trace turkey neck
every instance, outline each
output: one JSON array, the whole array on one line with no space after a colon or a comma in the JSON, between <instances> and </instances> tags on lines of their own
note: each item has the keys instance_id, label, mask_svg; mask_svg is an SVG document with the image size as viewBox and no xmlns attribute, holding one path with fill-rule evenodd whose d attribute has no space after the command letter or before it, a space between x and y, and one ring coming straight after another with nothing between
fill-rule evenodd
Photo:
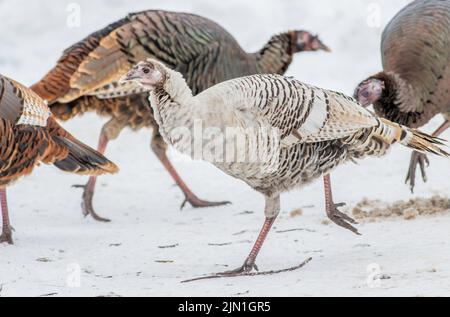
<instances>
[{"instance_id":1,"label":"turkey neck","mask_svg":"<svg viewBox=\"0 0 450 317\"><path fill-rule=\"evenodd\" d=\"M285 73L293 60L294 48L294 43L295 41L293 33L284 33L272 37L268 43L258 52L252 55L256 60L257 65L259 73L266 74L279 74L281 75Z\"/></svg>"},{"instance_id":2,"label":"turkey neck","mask_svg":"<svg viewBox=\"0 0 450 317\"><path fill-rule=\"evenodd\" d=\"M192 129L194 123L192 119L195 108L194 105L194 98L192 92L182 75L167 68L166 79L165 83L158 86L150 93L150 103L154 111L155 120L156 120L160 128L160 132L167 143L171 144L178 150L184 153L184 152L181 148L177 148L177 143L183 140L175 140L171 137L175 129Z\"/></svg>"},{"instance_id":3,"label":"turkey neck","mask_svg":"<svg viewBox=\"0 0 450 317\"><path fill-rule=\"evenodd\" d=\"M373 78L382 80L386 84L385 92L380 100L374 104L374 108L377 114L391 121L413 128L419 128L426 124L435 116L440 112L436 105L429 103L422 105L426 102L421 101L417 93L412 86L398 75L390 72L383 72L371 77ZM418 111L404 111L409 108L412 109L421 109Z\"/></svg>"}]
</instances>

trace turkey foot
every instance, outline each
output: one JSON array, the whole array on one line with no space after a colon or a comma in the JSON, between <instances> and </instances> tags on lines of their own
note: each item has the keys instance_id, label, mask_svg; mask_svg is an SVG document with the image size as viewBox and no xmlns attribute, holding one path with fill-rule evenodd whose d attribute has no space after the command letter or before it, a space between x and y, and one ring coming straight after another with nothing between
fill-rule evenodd
<instances>
[{"instance_id":1,"label":"turkey foot","mask_svg":"<svg viewBox=\"0 0 450 317\"><path fill-rule=\"evenodd\" d=\"M254 269L256 272L260 272L256 264L249 259L247 259L242 267L241 267L234 270L214 274L217 276L226 277L233 277L245 275L251 274Z\"/></svg>"},{"instance_id":2,"label":"turkey foot","mask_svg":"<svg viewBox=\"0 0 450 317\"><path fill-rule=\"evenodd\" d=\"M335 204L333 200L333 196L331 186L331 178L329 174L324 176L324 180L325 198L326 211L328 218L336 224L358 235L361 235L356 228L351 224L358 224L354 219L347 215L341 212L338 208L347 205L344 203Z\"/></svg>"},{"instance_id":3,"label":"turkey foot","mask_svg":"<svg viewBox=\"0 0 450 317\"><path fill-rule=\"evenodd\" d=\"M82 206L83 215L86 217L90 215L95 220L99 222L103 222L106 223L111 222L111 220L100 216L96 213L93 207L93 202L94 190L96 181L96 177L92 177L87 184L88 185L75 185L72 187L76 188L80 188L84 189L83 195L82 198L82 203L81 208Z\"/></svg>"},{"instance_id":4,"label":"turkey foot","mask_svg":"<svg viewBox=\"0 0 450 317\"><path fill-rule=\"evenodd\" d=\"M6 243L12 245L14 244L12 237L12 228L3 228L3 231L0 237L0 244Z\"/></svg>"},{"instance_id":5,"label":"turkey foot","mask_svg":"<svg viewBox=\"0 0 450 317\"><path fill-rule=\"evenodd\" d=\"M408 181L411 189L411 192L414 193L414 191L416 183L415 184L417 165L420 168L423 181L427 183L426 166L427 168L430 164L429 160L426 155L418 152L413 152L411 159L411 160L408 173L405 182L408 183Z\"/></svg>"},{"instance_id":6,"label":"turkey foot","mask_svg":"<svg viewBox=\"0 0 450 317\"><path fill-rule=\"evenodd\" d=\"M192 192L188 186L183 180L174 167L167 156L166 150L165 146L161 145L160 137L158 133L157 136L153 138L152 144L152 148L155 154L172 177L175 181L177 185L182 191L185 197L185 199L181 205L181 210L183 210L188 203L194 208L198 208L217 207L232 204L228 201L224 202L213 202L205 201L200 199Z\"/></svg>"},{"instance_id":7,"label":"turkey foot","mask_svg":"<svg viewBox=\"0 0 450 317\"><path fill-rule=\"evenodd\" d=\"M199 199L199 198L194 195L190 195L185 197L185 199L181 206L181 211L185 208L188 203L194 208L199 208L216 207L223 206L231 204L232 203L228 201L220 202L211 202Z\"/></svg>"},{"instance_id":8,"label":"turkey foot","mask_svg":"<svg viewBox=\"0 0 450 317\"><path fill-rule=\"evenodd\" d=\"M426 155L415 151L412 155L408 173L406 179L406 183L410 183L411 192L414 193L415 185L415 181L417 165L420 167L423 181L427 182L426 168L424 167L431 165ZM432 135L432 136L437 138L450 127L450 121L446 120Z\"/></svg>"},{"instance_id":9,"label":"turkey foot","mask_svg":"<svg viewBox=\"0 0 450 317\"><path fill-rule=\"evenodd\" d=\"M355 225L359 223L354 220L354 219L339 210L338 208L346 205L345 203L341 203L337 204L331 203L331 204L327 206L327 214L330 220L332 221L339 226L340 226L358 235L361 235L358 230L358 229L351 225Z\"/></svg>"},{"instance_id":10,"label":"turkey foot","mask_svg":"<svg viewBox=\"0 0 450 317\"><path fill-rule=\"evenodd\" d=\"M261 272L252 272L255 267L251 268L246 263L243 267L233 271L206 276L183 281L180 283L189 283L199 281L217 279L239 277L247 277L268 276L275 275L284 273L293 272L305 267L308 263L312 261L312 258L308 258L307 260L296 266L285 269L269 271Z\"/></svg>"}]
</instances>

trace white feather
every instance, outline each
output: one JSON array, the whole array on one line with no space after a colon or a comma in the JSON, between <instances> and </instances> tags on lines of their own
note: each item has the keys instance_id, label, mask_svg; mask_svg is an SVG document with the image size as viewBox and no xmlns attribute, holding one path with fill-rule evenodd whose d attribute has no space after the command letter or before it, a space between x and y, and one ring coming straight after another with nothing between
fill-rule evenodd
<instances>
[{"instance_id":1,"label":"white feather","mask_svg":"<svg viewBox=\"0 0 450 317\"><path fill-rule=\"evenodd\" d=\"M47 109L43 107L32 105L24 106L23 113L17 123L17 125L28 125L46 127L48 119L52 113Z\"/></svg>"},{"instance_id":2,"label":"white feather","mask_svg":"<svg viewBox=\"0 0 450 317\"><path fill-rule=\"evenodd\" d=\"M325 96L323 92L319 90L315 90L316 94L313 103L311 111L308 117L304 123L298 131L301 136L308 136L318 134L321 130L325 124L328 117L328 112L327 105L325 101Z\"/></svg>"}]
</instances>

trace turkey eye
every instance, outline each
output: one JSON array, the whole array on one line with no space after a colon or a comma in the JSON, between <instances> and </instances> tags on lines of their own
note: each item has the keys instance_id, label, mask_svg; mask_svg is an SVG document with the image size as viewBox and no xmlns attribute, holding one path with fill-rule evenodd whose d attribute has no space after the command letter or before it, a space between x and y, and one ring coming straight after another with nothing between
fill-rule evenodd
<instances>
[{"instance_id":1,"label":"turkey eye","mask_svg":"<svg viewBox=\"0 0 450 317\"><path fill-rule=\"evenodd\" d=\"M143 70L144 74L149 74L150 73L150 69L148 68L144 68Z\"/></svg>"}]
</instances>

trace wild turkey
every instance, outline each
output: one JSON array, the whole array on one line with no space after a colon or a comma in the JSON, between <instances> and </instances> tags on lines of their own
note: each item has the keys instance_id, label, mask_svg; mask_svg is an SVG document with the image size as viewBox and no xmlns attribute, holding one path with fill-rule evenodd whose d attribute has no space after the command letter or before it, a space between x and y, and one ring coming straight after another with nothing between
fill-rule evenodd
<instances>
[{"instance_id":1,"label":"wild turkey","mask_svg":"<svg viewBox=\"0 0 450 317\"><path fill-rule=\"evenodd\" d=\"M437 137L450 127L450 1L429 0L412 2L397 14L385 29L382 37L381 48L384 71L370 77L359 85L356 90L355 95L364 106L373 104L377 114L390 120L409 127L417 128L426 124L434 117L439 114L444 115L445 121L441 127L434 132L433 136ZM425 182L426 180L425 164L429 162L425 154L415 152L412 157L407 178L413 192L415 185L415 179L417 164L420 168Z\"/></svg>"},{"instance_id":2,"label":"wild turkey","mask_svg":"<svg viewBox=\"0 0 450 317\"><path fill-rule=\"evenodd\" d=\"M162 11L147 11L133 14L95 33L68 49L55 67L39 82L31 88L49 102L52 111L58 119L66 120L89 111L93 111L112 119L103 127L98 148L99 152L104 153L108 142L117 138L125 126L137 130L146 127L153 128L151 148L184 193L186 199L183 205L188 202L194 207L220 206L227 202L213 203L201 200L194 194L180 177L166 155L166 146L161 137L149 106L147 94L139 94L139 88L124 87L119 93L111 94L107 90L104 95L96 95L96 90L106 85L117 89L117 80L138 62L149 57L155 58L184 74L194 93L198 93L215 84L231 78L258 73L284 73L291 63L295 53L304 51L329 50L318 38L305 31L293 31L274 36L262 50L253 54L246 53L229 33L216 23L196 15ZM95 213L92 202L96 180L94 176L86 186L83 197L83 210L86 215L90 214L97 220L108 221Z\"/></svg>"},{"instance_id":3,"label":"wild turkey","mask_svg":"<svg viewBox=\"0 0 450 317\"><path fill-rule=\"evenodd\" d=\"M102 155L80 142L66 131L54 120L48 107L42 99L29 89L12 80L0 75L0 199L2 210L3 228L0 243L13 243L6 196L6 187L20 178L31 173L35 167L41 163L52 164L64 171L84 175L100 175L106 173L114 173L118 171L117 167Z\"/></svg>"},{"instance_id":4,"label":"wild turkey","mask_svg":"<svg viewBox=\"0 0 450 317\"><path fill-rule=\"evenodd\" d=\"M410 148L443 156L450 155L438 147L441 142L435 138L374 116L351 98L338 93L306 85L294 79L275 75L256 75L236 79L219 84L194 97L191 91L180 73L171 70L158 61L149 60L140 63L123 78L123 83L136 82L150 92L150 101L163 138L178 151L195 157L198 153L191 148L193 143L203 143L204 158L226 173L245 182L254 189L264 195L266 200L266 221L259 237L243 267L228 274L249 273L255 266L255 260L265 239L280 211L280 193L308 184L347 161L369 156L382 156L395 141ZM194 132L201 123L203 129L202 140L194 138L200 133Z\"/></svg>"}]
</instances>

